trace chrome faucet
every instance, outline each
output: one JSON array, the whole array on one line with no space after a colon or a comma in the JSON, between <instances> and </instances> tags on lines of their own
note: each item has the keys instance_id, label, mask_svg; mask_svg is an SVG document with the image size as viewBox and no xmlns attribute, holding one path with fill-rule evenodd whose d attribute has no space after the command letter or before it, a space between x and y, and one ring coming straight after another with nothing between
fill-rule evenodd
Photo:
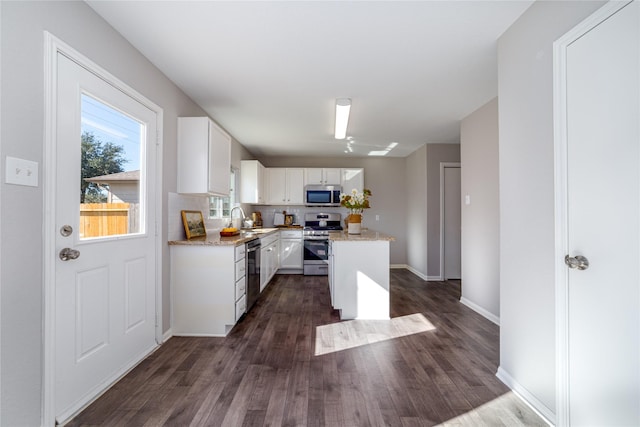
<instances>
[{"instance_id":1,"label":"chrome faucet","mask_svg":"<svg viewBox=\"0 0 640 427\"><path fill-rule=\"evenodd\" d=\"M232 221L233 219L233 214L236 209L239 209L242 216L241 217L241 223L240 227L241 229L244 225L244 222L246 217L244 212L240 205L233 207L230 212L230 220L229 227L232 227L233 225Z\"/></svg>"}]
</instances>

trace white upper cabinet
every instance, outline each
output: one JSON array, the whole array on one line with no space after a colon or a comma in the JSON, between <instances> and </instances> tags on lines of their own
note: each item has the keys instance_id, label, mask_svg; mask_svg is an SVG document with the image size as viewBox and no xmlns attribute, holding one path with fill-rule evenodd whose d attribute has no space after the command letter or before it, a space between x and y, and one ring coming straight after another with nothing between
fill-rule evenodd
<instances>
[{"instance_id":1,"label":"white upper cabinet","mask_svg":"<svg viewBox=\"0 0 640 427\"><path fill-rule=\"evenodd\" d=\"M268 181L269 185L267 203L272 205L275 204L286 204L286 168L267 168L267 173L269 177Z\"/></svg>"},{"instance_id":2,"label":"white upper cabinet","mask_svg":"<svg viewBox=\"0 0 640 427\"><path fill-rule=\"evenodd\" d=\"M231 137L207 117L179 117L178 122L178 168L177 189L178 193L201 194L211 194L228 196L230 189L230 165Z\"/></svg>"},{"instance_id":3,"label":"white upper cabinet","mask_svg":"<svg viewBox=\"0 0 640 427\"><path fill-rule=\"evenodd\" d=\"M341 168L305 168L305 185L339 185L341 181Z\"/></svg>"},{"instance_id":4,"label":"white upper cabinet","mask_svg":"<svg viewBox=\"0 0 640 427\"><path fill-rule=\"evenodd\" d=\"M287 200L287 204L293 204L300 205L304 204L304 169L300 168L294 169L288 168L286 174Z\"/></svg>"},{"instance_id":5,"label":"white upper cabinet","mask_svg":"<svg viewBox=\"0 0 640 427\"><path fill-rule=\"evenodd\" d=\"M361 168L343 168L341 178L342 193L350 193L353 189L357 189L360 193L364 188L364 170Z\"/></svg>"},{"instance_id":6,"label":"white upper cabinet","mask_svg":"<svg viewBox=\"0 0 640 427\"><path fill-rule=\"evenodd\" d=\"M300 168L267 168L269 186L267 204L274 205L299 205L303 204L304 194L304 169Z\"/></svg>"},{"instance_id":7,"label":"white upper cabinet","mask_svg":"<svg viewBox=\"0 0 640 427\"><path fill-rule=\"evenodd\" d=\"M258 160L241 160L241 167L240 175L241 183L241 190L240 195L241 203L260 204L265 204L267 199L266 195L267 189L267 175L265 167Z\"/></svg>"}]
</instances>

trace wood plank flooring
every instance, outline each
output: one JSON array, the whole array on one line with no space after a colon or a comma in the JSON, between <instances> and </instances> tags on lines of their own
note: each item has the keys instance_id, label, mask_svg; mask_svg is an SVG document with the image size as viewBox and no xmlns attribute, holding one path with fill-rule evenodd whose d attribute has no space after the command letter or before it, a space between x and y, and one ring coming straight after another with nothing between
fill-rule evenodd
<instances>
[{"instance_id":1,"label":"wood plank flooring","mask_svg":"<svg viewBox=\"0 0 640 427\"><path fill-rule=\"evenodd\" d=\"M543 426L547 424L495 377L499 354L499 328L460 303L460 282L425 282L406 270L391 270L391 321L340 321L337 312L331 310L327 276L280 275L273 279L250 313L224 338L173 337L67 425L74 426L422 426L440 425L463 426Z\"/></svg>"}]
</instances>

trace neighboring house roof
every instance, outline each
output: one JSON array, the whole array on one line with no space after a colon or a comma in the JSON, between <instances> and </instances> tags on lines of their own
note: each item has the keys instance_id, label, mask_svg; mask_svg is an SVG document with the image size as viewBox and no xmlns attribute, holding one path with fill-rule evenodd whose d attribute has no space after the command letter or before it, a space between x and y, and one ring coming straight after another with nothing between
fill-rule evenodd
<instances>
[{"instance_id":1,"label":"neighboring house roof","mask_svg":"<svg viewBox=\"0 0 640 427\"><path fill-rule=\"evenodd\" d=\"M130 171L122 172L89 178L85 178L85 181L90 182L100 183L123 182L138 182L140 179L140 170Z\"/></svg>"}]
</instances>

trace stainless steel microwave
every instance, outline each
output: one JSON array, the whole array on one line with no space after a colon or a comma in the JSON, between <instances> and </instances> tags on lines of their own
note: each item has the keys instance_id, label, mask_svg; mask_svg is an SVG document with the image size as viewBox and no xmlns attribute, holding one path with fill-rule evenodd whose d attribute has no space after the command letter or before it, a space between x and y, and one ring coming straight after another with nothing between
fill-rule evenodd
<instances>
[{"instance_id":1,"label":"stainless steel microwave","mask_svg":"<svg viewBox=\"0 0 640 427\"><path fill-rule=\"evenodd\" d=\"M305 188L305 206L340 206L340 195L342 190L341 186L333 185L307 185Z\"/></svg>"}]
</instances>

